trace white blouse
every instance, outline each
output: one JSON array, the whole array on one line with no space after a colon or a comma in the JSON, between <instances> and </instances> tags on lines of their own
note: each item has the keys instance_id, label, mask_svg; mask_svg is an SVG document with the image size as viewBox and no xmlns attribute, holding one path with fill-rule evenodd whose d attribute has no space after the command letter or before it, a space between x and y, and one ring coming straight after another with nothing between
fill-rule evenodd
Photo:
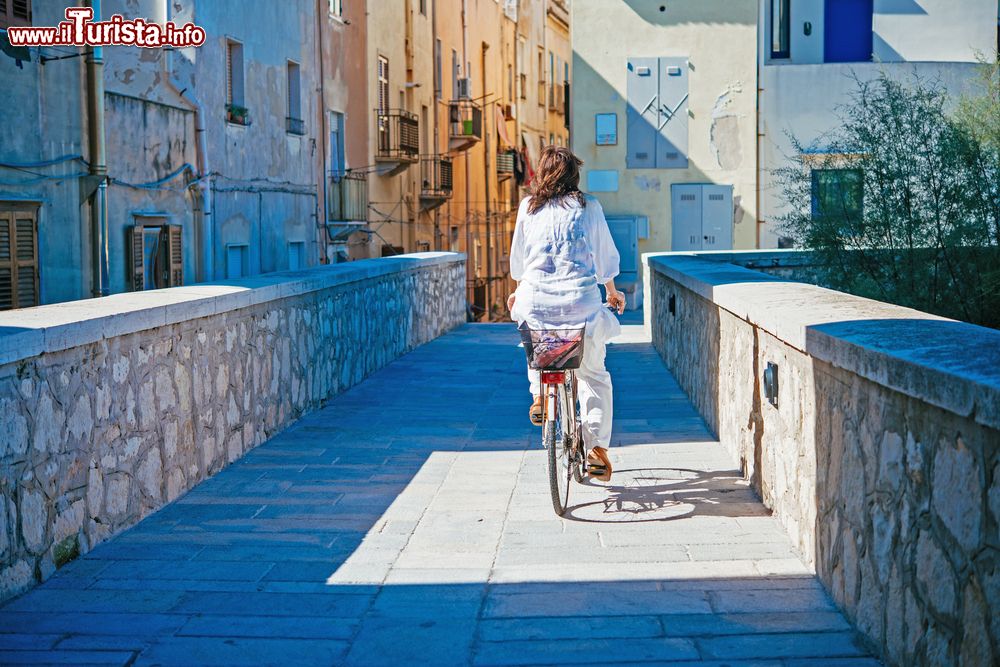
<instances>
[{"instance_id":1,"label":"white blouse","mask_svg":"<svg viewBox=\"0 0 1000 667\"><path fill-rule=\"evenodd\" d=\"M522 200L518 213L510 254L510 269L512 278L519 282L511 315L514 321L527 323L530 328L555 328L587 325L587 335L604 342L621 332L617 318L602 304L598 284L605 284L619 274L619 257L600 203L594 197L587 195L585 207L572 198L549 203L534 214L528 212L529 196Z\"/></svg>"}]
</instances>

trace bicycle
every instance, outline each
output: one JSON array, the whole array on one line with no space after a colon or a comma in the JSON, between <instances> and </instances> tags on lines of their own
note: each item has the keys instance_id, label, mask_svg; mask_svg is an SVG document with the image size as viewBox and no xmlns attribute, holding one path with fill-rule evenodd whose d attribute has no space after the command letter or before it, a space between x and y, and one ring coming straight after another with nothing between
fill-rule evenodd
<instances>
[{"instance_id":1,"label":"bicycle","mask_svg":"<svg viewBox=\"0 0 1000 667\"><path fill-rule=\"evenodd\" d=\"M585 329L531 329L526 326L519 327L530 369L539 370L542 396L543 416L542 442L547 451L549 484L553 508L560 518L565 514L568 504L570 481L582 482L588 470L586 447L582 437L582 425L577 397L577 382L575 373L582 361Z\"/></svg>"}]
</instances>

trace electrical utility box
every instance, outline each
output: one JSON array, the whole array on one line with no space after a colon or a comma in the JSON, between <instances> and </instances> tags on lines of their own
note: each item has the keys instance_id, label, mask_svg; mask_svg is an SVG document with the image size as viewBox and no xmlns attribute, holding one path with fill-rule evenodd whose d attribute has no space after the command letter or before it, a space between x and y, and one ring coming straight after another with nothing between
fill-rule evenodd
<instances>
[{"instance_id":1,"label":"electrical utility box","mask_svg":"<svg viewBox=\"0 0 1000 667\"><path fill-rule=\"evenodd\" d=\"M630 169L688 169L688 116L689 66L687 58L677 57L646 57L642 58L629 58L627 62L626 167Z\"/></svg>"},{"instance_id":2,"label":"electrical utility box","mask_svg":"<svg viewBox=\"0 0 1000 667\"><path fill-rule=\"evenodd\" d=\"M733 242L733 189L731 185L702 184L684 184L671 184L672 234L672 251L710 250L731 250Z\"/></svg>"}]
</instances>

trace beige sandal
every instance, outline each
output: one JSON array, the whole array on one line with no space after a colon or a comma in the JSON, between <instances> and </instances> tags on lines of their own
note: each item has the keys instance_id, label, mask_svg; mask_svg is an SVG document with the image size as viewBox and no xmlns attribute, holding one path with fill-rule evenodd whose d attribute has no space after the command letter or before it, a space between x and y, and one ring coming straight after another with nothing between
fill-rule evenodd
<instances>
[{"instance_id":1,"label":"beige sandal","mask_svg":"<svg viewBox=\"0 0 1000 667\"><path fill-rule=\"evenodd\" d=\"M541 395L535 398L529 410L529 417L531 422L536 426L541 426L543 423L543 413L542 400Z\"/></svg>"},{"instance_id":2,"label":"beige sandal","mask_svg":"<svg viewBox=\"0 0 1000 667\"><path fill-rule=\"evenodd\" d=\"M600 446L596 446L591 449L587 459L588 467L588 473L593 479L604 482L610 481L612 472L612 466L606 449Z\"/></svg>"}]
</instances>

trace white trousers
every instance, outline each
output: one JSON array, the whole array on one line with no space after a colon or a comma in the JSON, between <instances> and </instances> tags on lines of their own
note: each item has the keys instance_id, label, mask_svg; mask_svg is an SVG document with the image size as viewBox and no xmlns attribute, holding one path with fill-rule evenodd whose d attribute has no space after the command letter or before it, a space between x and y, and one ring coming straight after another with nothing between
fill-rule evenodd
<instances>
[{"instance_id":1,"label":"white trousers","mask_svg":"<svg viewBox=\"0 0 1000 667\"><path fill-rule=\"evenodd\" d=\"M581 408L583 438L587 449L597 446L608 448L611 442L613 411L613 391L610 373L605 368L606 347L604 342L587 337L584 347L584 354L580 368L576 372L579 400ZM539 371L528 368L528 375L532 397L537 397L541 391Z\"/></svg>"}]
</instances>

